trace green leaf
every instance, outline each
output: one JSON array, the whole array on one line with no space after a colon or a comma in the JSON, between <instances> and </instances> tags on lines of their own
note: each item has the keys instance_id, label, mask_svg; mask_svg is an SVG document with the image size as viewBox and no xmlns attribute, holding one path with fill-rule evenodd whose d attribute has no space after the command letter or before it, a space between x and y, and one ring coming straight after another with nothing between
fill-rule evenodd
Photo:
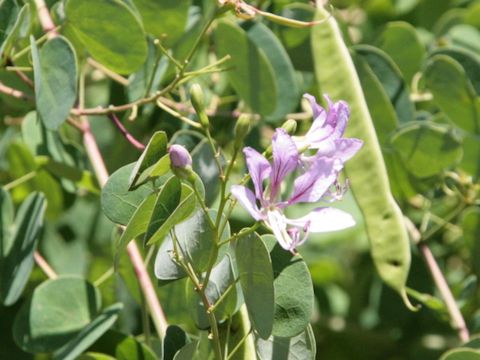
<instances>
[{"instance_id":1,"label":"green leaf","mask_svg":"<svg viewBox=\"0 0 480 360\"><path fill-rule=\"evenodd\" d=\"M90 323L84 328L70 341L59 349L54 352L53 359L58 360L74 360L83 352L87 349L109 329L113 326L123 308L123 303L116 303L106 308Z\"/></svg>"},{"instance_id":2,"label":"green leaf","mask_svg":"<svg viewBox=\"0 0 480 360\"><path fill-rule=\"evenodd\" d=\"M13 202L9 193L2 186L0 189L0 271L0 279L4 272L2 267L6 257L9 252L14 241L12 235L15 229L14 224L14 209Z\"/></svg>"},{"instance_id":3,"label":"green leaf","mask_svg":"<svg viewBox=\"0 0 480 360\"><path fill-rule=\"evenodd\" d=\"M34 71L36 101L37 109L40 119L48 129L55 130L67 119L69 113L75 102L77 93L77 69L76 56L73 47L67 39L61 36L57 36L44 44L39 52L32 36L30 40L32 52L32 59Z\"/></svg>"},{"instance_id":4,"label":"green leaf","mask_svg":"<svg viewBox=\"0 0 480 360\"><path fill-rule=\"evenodd\" d=\"M460 141L452 132L448 127L438 125L431 122L422 121L409 124L398 131L392 138L392 144L397 152L400 156L406 168L415 176L419 178L434 176L458 163L462 156L462 145Z\"/></svg>"},{"instance_id":5,"label":"green leaf","mask_svg":"<svg viewBox=\"0 0 480 360\"><path fill-rule=\"evenodd\" d=\"M450 350L442 355L439 360L480 360L480 351L475 349L472 349L464 347L454 349Z\"/></svg>"},{"instance_id":6,"label":"green leaf","mask_svg":"<svg viewBox=\"0 0 480 360\"><path fill-rule=\"evenodd\" d=\"M17 39L22 28L23 27L30 24L30 4L25 4L20 10L15 0L8 0L2 2L0 9L0 58L5 59L9 56L14 44Z\"/></svg>"},{"instance_id":7,"label":"green leaf","mask_svg":"<svg viewBox=\"0 0 480 360\"><path fill-rule=\"evenodd\" d=\"M114 357L104 354L92 352L88 352L86 353L81 355L76 359L79 360L116 360Z\"/></svg>"},{"instance_id":8,"label":"green leaf","mask_svg":"<svg viewBox=\"0 0 480 360\"><path fill-rule=\"evenodd\" d=\"M168 47L171 47L181 36L184 32L188 17L188 11L191 4L191 0L164 0L160 1L142 0L134 0L135 5L139 11L142 17L146 32L152 34L155 38L162 39L162 43ZM158 21L160 17L162 21Z\"/></svg>"},{"instance_id":9,"label":"green leaf","mask_svg":"<svg viewBox=\"0 0 480 360\"><path fill-rule=\"evenodd\" d=\"M178 177L172 176L165 184L157 196L144 239L146 244L165 223L179 205L181 200L182 185ZM165 231L167 232L171 229L167 229Z\"/></svg>"},{"instance_id":10,"label":"green leaf","mask_svg":"<svg viewBox=\"0 0 480 360\"><path fill-rule=\"evenodd\" d=\"M21 205L15 218L14 229L12 240L1 260L0 289L0 294L2 302L6 306L11 305L17 301L26 285L33 267L34 261L33 255L36 248L42 225L46 206L45 195L38 193L31 193ZM6 244L1 244L3 248ZM2 210L5 205L2 204ZM7 209L10 206L6 205Z\"/></svg>"},{"instance_id":11,"label":"green leaf","mask_svg":"<svg viewBox=\"0 0 480 360\"><path fill-rule=\"evenodd\" d=\"M256 338L256 349L259 360L273 360L277 359L292 360L302 359L303 360L314 360L316 355L316 348L315 339L311 325L308 325L307 329L299 335L289 338L276 337L272 336L267 341L260 338Z\"/></svg>"},{"instance_id":12,"label":"green leaf","mask_svg":"<svg viewBox=\"0 0 480 360\"><path fill-rule=\"evenodd\" d=\"M167 328L165 337L163 340L163 360L173 360L176 353L188 343L189 343L189 338L187 334L178 326L174 325L171 325Z\"/></svg>"},{"instance_id":13,"label":"green leaf","mask_svg":"<svg viewBox=\"0 0 480 360\"><path fill-rule=\"evenodd\" d=\"M235 281L230 255L227 255L214 267L211 273L205 294L210 304L216 304L215 309L215 315L218 323L235 312L237 303L237 285ZM190 312L197 328L205 330L210 327L209 320L205 311L205 308L198 294L194 289L193 283L189 281L186 288L186 296L189 303ZM218 300L228 289L228 293L222 301L217 304Z\"/></svg>"},{"instance_id":14,"label":"green leaf","mask_svg":"<svg viewBox=\"0 0 480 360\"><path fill-rule=\"evenodd\" d=\"M131 163L120 168L111 175L102 190L101 201L104 214L113 222L123 225L127 225L133 215L140 204L148 196L154 191L150 183L141 186L133 191L129 191L129 179L135 164Z\"/></svg>"},{"instance_id":15,"label":"green leaf","mask_svg":"<svg viewBox=\"0 0 480 360\"><path fill-rule=\"evenodd\" d=\"M376 45L390 56L400 69L407 83L410 84L414 75L420 70L426 54L424 46L421 42L416 30L413 26L406 22L400 21L388 22L385 28L376 41ZM408 47L404 45L408 43Z\"/></svg>"},{"instance_id":16,"label":"green leaf","mask_svg":"<svg viewBox=\"0 0 480 360\"><path fill-rule=\"evenodd\" d=\"M270 115L275 111L277 104L277 94L279 90L276 82L273 68L264 51L258 47L255 43L242 28L234 24L223 21L219 21L216 31L216 38L217 50L220 58L230 54L231 58L229 63L234 69L228 72L227 76L231 85L239 95L253 111L263 115Z\"/></svg>"},{"instance_id":17,"label":"green leaf","mask_svg":"<svg viewBox=\"0 0 480 360\"><path fill-rule=\"evenodd\" d=\"M196 355L198 344L199 346L198 341L195 341L188 343L177 352L174 357L173 360L196 360L196 359L200 360Z\"/></svg>"},{"instance_id":18,"label":"green leaf","mask_svg":"<svg viewBox=\"0 0 480 360\"><path fill-rule=\"evenodd\" d=\"M75 33L85 46L92 57L111 70L120 73L131 73L138 69L144 63L147 53L147 45L142 25L138 18L125 2L120 0L67 0L65 7L66 23L73 28Z\"/></svg>"},{"instance_id":19,"label":"green leaf","mask_svg":"<svg viewBox=\"0 0 480 360\"><path fill-rule=\"evenodd\" d=\"M191 263L194 269L198 272L205 271L210 259L210 256L214 255L214 245L215 233L202 209L198 209L193 215L183 222L175 224L175 233L178 240L178 246L182 256ZM186 275L181 266L176 263L172 258L172 254L175 249L173 240L170 234L161 245L156 256L154 268L156 277L161 280L165 281L174 280L182 278ZM227 224L221 237L220 241L230 238L230 228ZM210 210L210 218L215 220L217 212L214 210Z\"/></svg>"},{"instance_id":20,"label":"green leaf","mask_svg":"<svg viewBox=\"0 0 480 360\"><path fill-rule=\"evenodd\" d=\"M160 200L161 197L173 196L173 194L160 194L157 201L159 208L159 213L163 212L163 216L159 221L155 211L152 213L152 217L150 221L155 220L151 230L147 231L144 241L149 245L162 241L173 227L188 218L195 211L196 205L196 198L192 188L185 184L182 184L181 193L177 202L176 205L168 203L168 209L173 209L167 211L167 208L163 208L164 204ZM156 226L158 222L161 226Z\"/></svg>"},{"instance_id":21,"label":"green leaf","mask_svg":"<svg viewBox=\"0 0 480 360\"><path fill-rule=\"evenodd\" d=\"M364 58L355 54L353 58L358 76L361 83L365 98L372 118L376 133L381 145L385 146L392 132L397 128L398 124L397 115L393 106L380 81L375 74Z\"/></svg>"},{"instance_id":22,"label":"green leaf","mask_svg":"<svg viewBox=\"0 0 480 360\"><path fill-rule=\"evenodd\" d=\"M459 166L461 168L468 173L472 175L474 179L478 179L480 176L480 163L478 160L480 156L480 140L479 136L475 136L470 134L466 134L462 139L463 143L463 157Z\"/></svg>"},{"instance_id":23,"label":"green leaf","mask_svg":"<svg viewBox=\"0 0 480 360\"><path fill-rule=\"evenodd\" d=\"M211 205L219 195L220 182L219 179L220 174L216 163L212 149L207 139L203 139L191 152L192 160L192 169L198 174L205 186L206 193L205 194L205 200L207 205ZM224 160L222 156L221 161Z\"/></svg>"},{"instance_id":24,"label":"green leaf","mask_svg":"<svg viewBox=\"0 0 480 360\"><path fill-rule=\"evenodd\" d=\"M16 317L13 329L14 339L18 346L25 351L33 353L54 351L65 345L79 334L83 328L92 322L100 310L101 302L100 295L97 289L84 279L71 277L62 277L47 281L36 287L30 300L23 304Z\"/></svg>"},{"instance_id":25,"label":"green leaf","mask_svg":"<svg viewBox=\"0 0 480 360\"><path fill-rule=\"evenodd\" d=\"M121 236L118 240L116 244L115 261L115 266L118 266L118 262L121 255L123 251L127 246L130 241L143 234L146 232L150 221L157 197L155 193L151 193L153 194L148 195L135 211L127 225Z\"/></svg>"},{"instance_id":26,"label":"green leaf","mask_svg":"<svg viewBox=\"0 0 480 360\"><path fill-rule=\"evenodd\" d=\"M272 332L274 317L274 281L272 268L272 264L268 250L258 234L254 233L239 237L235 245L235 253L240 282L248 312L254 327L261 338L268 339Z\"/></svg>"},{"instance_id":27,"label":"green leaf","mask_svg":"<svg viewBox=\"0 0 480 360\"><path fill-rule=\"evenodd\" d=\"M260 22L246 22L241 25L247 33L248 37L266 56L274 72L277 87L276 98L275 102L276 106L275 111L267 116L265 120L275 122L282 120L289 113L293 111L298 106L299 91L295 77L295 71L287 53L278 39L268 27Z\"/></svg>"},{"instance_id":28,"label":"green leaf","mask_svg":"<svg viewBox=\"0 0 480 360\"><path fill-rule=\"evenodd\" d=\"M405 227L402 213L392 196L384 162L374 128L355 69L348 51L343 41L341 32L336 22L324 8L319 5L316 20L329 19L324 24L312 28L312 43L315 66L315 71L319 86L334 99L343 99L347 101L351 109L351 117L345 136L358 138L364 140L364 146L354 158L346 164L346 169L356 201L363 214L366 228L370 242L372 256L377 269L383 281L400 293L406 304L411 308L406 295L405 285L410 267L410 243Z\"/></svg>"},{"instance_id":29,"label":"green leaf","mask_svg":"<svg viewBox=\"0 0 480 360\"><path fill-rule=\"evenodd\" d=\"M479 103L472 85L466 75L464 70L459 63L447 56L443 55L436 55L430 59L425 70L425 81L427 86L433 94L435 104L446 114L449 119L462 129L475 134L480 134Z\"/></svg>"},{"instance_id":30,"label":"green leaf","mask_svg":"<svg viewBox=\"0 0 480 360\"><path fill-rule=\"evenodd\" d=\"M386 53L379 49L368 45L358 45L354 47L355 52L365 60L382 85L396 112L400 122L406 122L414 120L414 106L410 100L408 88L403 79L401 72L391 58Z\"/></svg>"},{"instance_id":31,"label":"green leaf","mask_svg":"<svg viewBox=\"0 0 480 360\"><path fill-rule=\"evenodd\" d=\"M129 182L129 190L130 190L146 182L159 176L163 175L169 171L169 161L165 160L165 155L167 155L166 159L168 159L167 148L167 144L168 142L167 137L164 131L158 131L154 133L142 154L135 164ZM162 166L159 168L160 161Z\"/></svg>"},{"instance_id":32,"label":"green leaf","mask_svg":"<svg viewBox=\"0 0 480 360\"><path fill-rule=\"evenodd\" d=\"M48 204L46 211L46 216L53 219L57 218L63 209L64 203L64 197L61 186L56 179L47 172L39 169L32 155L23 143L16 142L9 145L7 152L7 158L9 165L10 174L12 178L17 179L24 175L34 172L36 173L32 179L16 187L11 190L12 198L16 201L21 201L27 197L31 192L36 191L42 192L45 196Z\"/></svg>"},{"instance_id":33,"label":"green leaf","mask_svg":"<svg viewBox=\"0 0 480 360\"><path fill-rule=\"evenodd\" d=\"M470 81L475 90L476 94L480 96L480 56L473 52L465 49L459 48L440 48L432 52L432 57L436 55L444 55L448 56L452 58L460 64L463 68L465 72L466 76Z\"/></svg>"},{"instance_id":34,"label":"green leaf","mask_svg":"<svg viewBox=\"0 0 480 360\"><path fill-rule=\"evenodd\" d=\"M270 252L270 256L272 261L274 281L275 305L275 311L272 335L281 337L290 338L300 334L305 330L309 323L313 312L314 300L313 285L309 270L303 258L299 255L295 255L281 248L273 235L264 235L262 238Z\"/></svg>"},{"instance_id":35,"label":"green leaf","mask_svg":"<svg viewBox=\"0 0 480 360\"><path fill-rule=\"evenodd\" d=\"M156 360L157 358L154 352L148 347L144 344L136 340L134 337L128 336L119 344L117 346L115 352L115 358L118 360Z\"/></svg>"}]
</instances>

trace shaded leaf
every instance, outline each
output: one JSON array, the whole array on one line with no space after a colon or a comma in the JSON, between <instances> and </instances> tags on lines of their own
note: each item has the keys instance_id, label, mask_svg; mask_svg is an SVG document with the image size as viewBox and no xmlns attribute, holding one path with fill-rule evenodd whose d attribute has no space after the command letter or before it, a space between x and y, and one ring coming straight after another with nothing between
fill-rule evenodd
<instances>
[{"instance_id":1,"label":"shaded leaf","mask_svg":"<svg viewBox=\"0 0 480 360\"><path fill-rule=\"evenodd\" d=\"M261 338L267 339L272 332L274 317L274 281L272 268L272 264L268 250L258 234L255 233L239 237L235 245L235 253L240 283L243 293L250 318L254 327Z\"/></svg>"},{"instance_id":2,"label":"shaded leaf","mask_svg":"<svg viewBox=\"0 0 480 360\"><path fill-rule=\"evenodd\" d=\"M65 7L65 13L68 25L72 27L76 35L85 46L92 57L108 68L119 73L130 73L136 70L144 63L147 53L147 45L142 25L138 18L125 2L120 0L67 0Z\"/></svg>"},{"instance_id":3,"label":"shaded leaf","mask_svg":"<svg viewBox=\"0 0 480 360\"><path fill-rule=\"evenodd\" d=\"M44 124L48 129L55 130L67 119L68 115L76 100L77 88L77 69L76 56L73 47L67 39L61 36L58 36L44 43L39 53L35 42L35 38L31 37L32 58L34 71L36 102L39 117Z\"/></svg>"}]
</instances>

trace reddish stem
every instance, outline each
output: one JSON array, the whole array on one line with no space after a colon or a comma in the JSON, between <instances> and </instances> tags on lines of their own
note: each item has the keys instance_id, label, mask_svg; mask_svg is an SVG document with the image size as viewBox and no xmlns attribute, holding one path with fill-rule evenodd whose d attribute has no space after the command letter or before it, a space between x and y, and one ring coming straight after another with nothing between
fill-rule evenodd
<instances>
[{"instance_id":1,"label":"reddish stem","mask_svg":"<svg viewBox=\"0 0 480 360\"><path fill-rule=\"evenodd\" d=\"M146 149L144 144L134 138L128 131L118 118L114 113L108 114L109 118L120 131L125 138L130 143L135 147L140 150Z\"/></svg>"}]
</instances>

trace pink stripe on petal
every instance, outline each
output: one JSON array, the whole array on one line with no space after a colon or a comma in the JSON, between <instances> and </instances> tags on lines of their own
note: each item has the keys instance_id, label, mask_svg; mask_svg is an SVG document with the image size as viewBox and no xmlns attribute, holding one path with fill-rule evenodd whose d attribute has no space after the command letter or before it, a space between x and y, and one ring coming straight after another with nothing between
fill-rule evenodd
<instances>
[{"instance_id":1,"label":"pink stripe on petal","mask_svg":"<svg viewBox=\"0 0 480 360\"><path fill-rule=\"evenodd\" d=\"M285 177L296 169L298 165L298 161L299 157L297 148L291 136L282 128L277 128L273 137L272 142L273 163L271 177L271 201L273 201L278 192L281 183Z\"/></svg>"}]
</instances>

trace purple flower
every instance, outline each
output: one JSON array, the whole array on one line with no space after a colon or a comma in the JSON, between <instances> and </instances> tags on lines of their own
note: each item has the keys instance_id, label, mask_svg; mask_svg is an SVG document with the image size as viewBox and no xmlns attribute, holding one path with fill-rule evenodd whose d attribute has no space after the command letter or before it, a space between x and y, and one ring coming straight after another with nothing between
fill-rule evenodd
<instances>
[{"instance_id":1,"label":"purple flower","mask_svg":"<svg viewBox=\"0 0 480 360\"><path fill-rule=\"evenodd\" d=\"M302 202L316 202L329 193L329 189L335 182L341 167L336 162L334 158L319 156L314 157L305 172L295 179L293 192L287 200L281 200L281 187L282 181L299 167L299 156L297 146L291 136L282 128L277 128L272 140L272 151L273 159L272 164L262 155L252 148L248 147L244 149L247 165L254 187L254 192L244 186L236 185L231 187L232 194L250 214L255 220L264 222L272 231L280 245L285 249L292 251L306 240L310 232L322 232L339 230L355 225L354 221L350 214L334 208L316 208L305 216L297 219L290 219L285 216L283 211L287 206ZM264 187L264 181L268 180L268 186Z\"/></svg>"},{"instance_id":2,"label":"purple flower","mask_svg":"<svg viewBox=\"0 0 480 360\"><path fill-rule=\"evenodd\" d=\"M181 145L174 144L169 147L168 153L169 152L170 161L173 168L182 169L189 167L192 165L192 160L191 156L187 150L186 148Z\"/></svg>"},{"instance_id":3,"label":"purple flower","mask_svg":"<svg viewBox=\"0 0 480 360\"><path fill-rule=\"evenodd\" d=\"M295 139L298 149L313 149L317 151L315 157L328 157L335 160L337 166L341 167L344 163L356 154L363 144L363 141L353 138L343 138L350 113L348 105L345 101L339 101L334 104L326 94L324 97L328 104L328 111L319 105L316 101L315 97L309 94L305 94L304 97L309 100L312 108L313 116L313 122L311 127L304 137L300 137ZM302 155L300 160L307 165L314 161L314 157L310 156Z\"/></svg>"}]
</instances>

